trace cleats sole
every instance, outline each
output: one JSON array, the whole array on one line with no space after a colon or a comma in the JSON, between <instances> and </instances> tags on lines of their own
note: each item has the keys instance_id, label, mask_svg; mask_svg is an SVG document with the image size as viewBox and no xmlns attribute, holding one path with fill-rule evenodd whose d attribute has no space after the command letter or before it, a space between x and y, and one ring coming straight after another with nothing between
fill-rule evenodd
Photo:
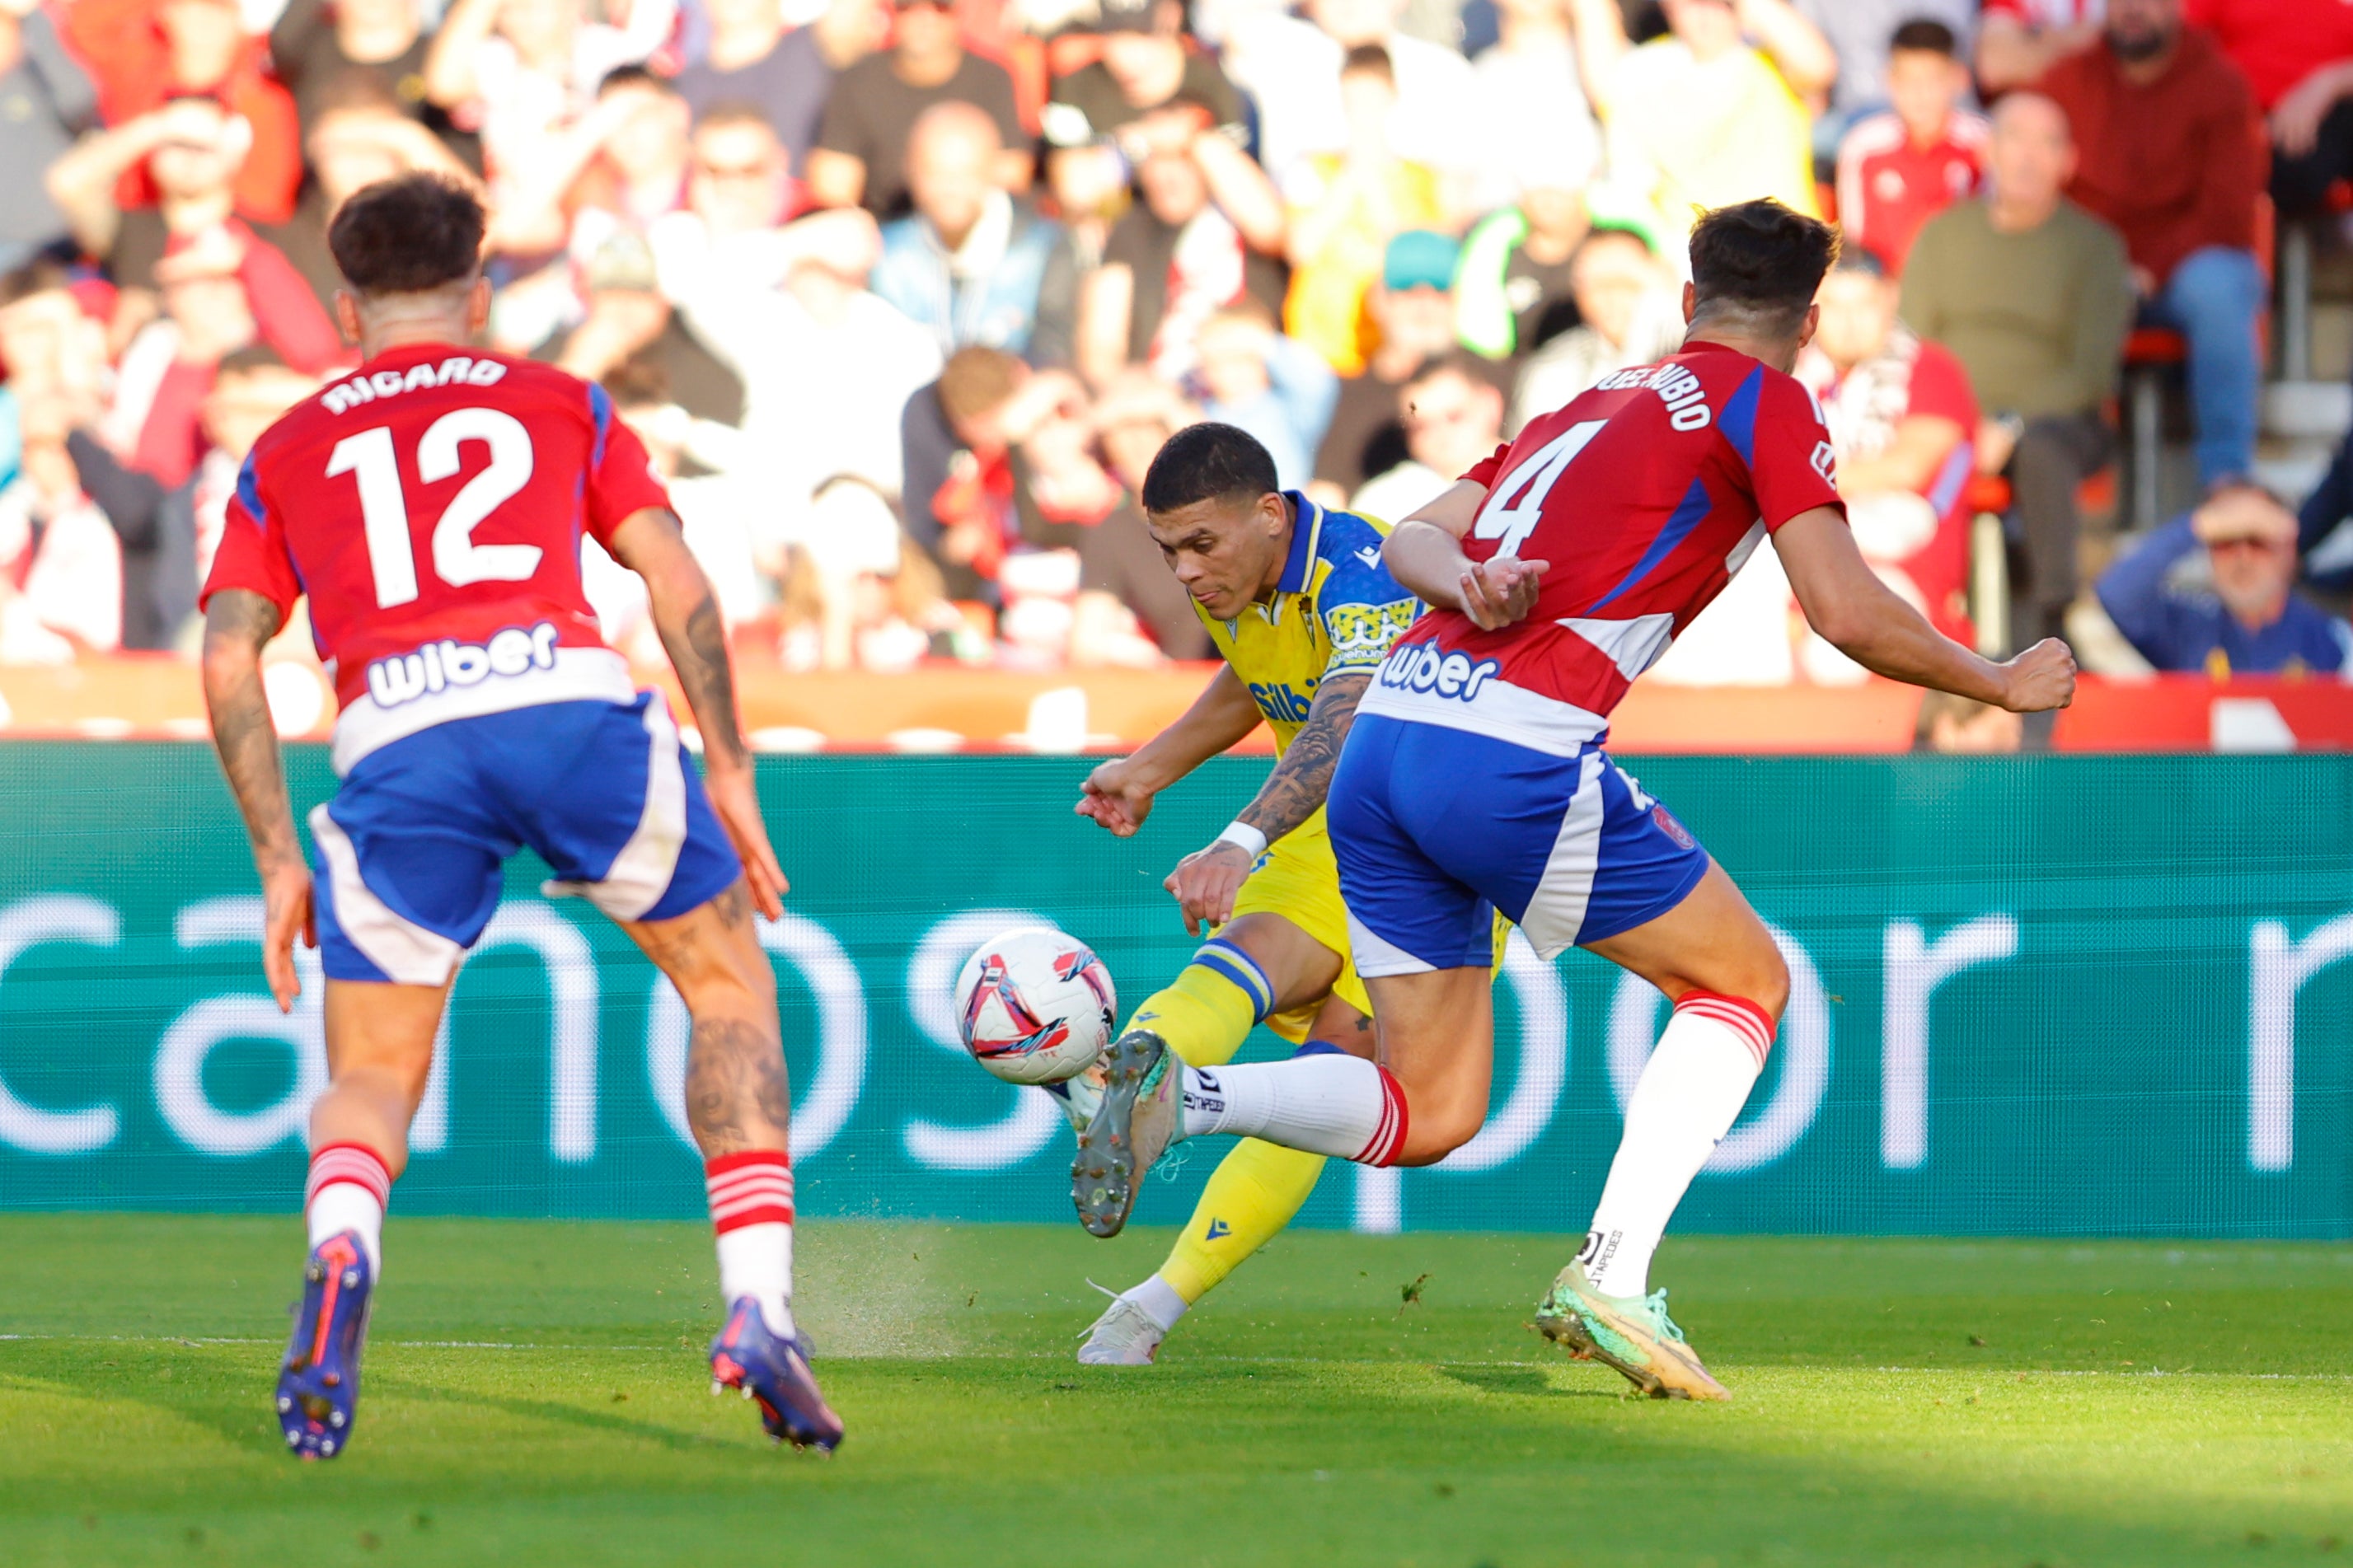
<instances>
[{"instance_id":1,"label":"cleats sole","mask_svg":"<svg viewBox=\"0 0 2353 1568\"><path fill-rule=\"evenodd\" d=\"M1573 1359L1598 1362L1620 1373L1647 1398L1724 1403L1732 1397L1683 1343L1655 1336L1606 1310L1594 1310L1599 1328L1577 1310L1546 1310L1557 1306L1556 1296L1571 1288L1556 1283L1555 1291L1538 1309L1533 1326L1547 1339L1566 1349Z\"/></svg>"},{"instance_id":2,"label":"cleats sole","mask_svg":"<svg viewBox=\"0 0 2353 1568\"><path fill-rule=\"evenodd\" d=\"M1079 1152L1071 1166L1073 1205L1084 1229L1100 1239L1118 1236L1133 1211L1138 1174L1133 1135L1135 1109L1153 1070L1166 1058L1166 1047L1157 1036L1147 1030L1134 1030L1112 1043L1100 1062L1104 1074L1101 1105L1080 1136Z\"/></svg>"}]
</instances>

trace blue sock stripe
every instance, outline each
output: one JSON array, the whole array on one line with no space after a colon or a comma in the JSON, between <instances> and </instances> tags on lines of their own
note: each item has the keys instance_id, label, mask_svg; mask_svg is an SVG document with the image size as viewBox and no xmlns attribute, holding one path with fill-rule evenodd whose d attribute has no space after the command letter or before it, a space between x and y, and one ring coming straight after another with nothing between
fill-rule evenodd
<instances>
[{"instance_id":1,"label":"blue sock stripe","mask_svg":"<svg viewBox=\"0 0 2353 1568\"><path fill-rule=\"evenodd\" d=\"M1254 1022L1261 1022L1272 1011L1273 994L1271 982L1250 955L1234 944L1214 939L1197 951L1192 962L1220 976L1242 991L1251 1000Z\"/></svg>"},{"instance_id":2,"label":"blue sock stripe","mask_svg":"<svg viewBox=\"0 0 2353 1568\"><path fill-rule=\"evenodd\" d=\"M1348 1054L1336 1045L1325 1041L1311 1040L1297 1047L1292 1054L1293 1059L1326 1055L1337 1056Z\"/></svg>"}]
</instances>

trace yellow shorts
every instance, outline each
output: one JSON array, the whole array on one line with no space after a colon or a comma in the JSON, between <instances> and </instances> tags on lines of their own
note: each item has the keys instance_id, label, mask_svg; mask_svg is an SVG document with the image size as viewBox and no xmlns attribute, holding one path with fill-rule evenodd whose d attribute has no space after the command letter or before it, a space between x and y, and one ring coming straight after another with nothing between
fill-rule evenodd
<instances>
[{"instance_id":1,"label":"yellow shorts","mask_svg":"<svg viewBox=\"0 0 2353 1568\"><path fill-rule=\"evenodd\" d=\"M1324 811L1320 809L1304 823L1270 846L1238 890L1233 910L1235 919L1252 912L1281 916L1340 957L1342 966L1331 992L1368 1016L1373 1010L1366 988L1354 965L1345 907L1340 894L1335 857L1327 833ZM1320 999L1268 1017L1264 1026L1293 1044L1303 1043L1323 1004Z\"/></svg>"},{"instance_id":2,"label":"yellow shorts","mask_svg":"<svg viewBox=\"0 0 2353 1568\"><path fill-rule=\"evenodd\" d=\"M1270 846L1238 890L1233 911L1235 919L1250 913L1266 913L1282 917L1340 957L1342 966L1330 992L1368 1017L1374 1011L1364 982L1355 967L1345 906L1340 892L1335 858L1322 808L1304 823ZM1266 1018L1264 1026L1294 1045L1304 1042L1324 1001L1318 999ZM1498 914L1494 930L1494 962L1500 965L1511 924Z\"/></svg>"}]
</instances>

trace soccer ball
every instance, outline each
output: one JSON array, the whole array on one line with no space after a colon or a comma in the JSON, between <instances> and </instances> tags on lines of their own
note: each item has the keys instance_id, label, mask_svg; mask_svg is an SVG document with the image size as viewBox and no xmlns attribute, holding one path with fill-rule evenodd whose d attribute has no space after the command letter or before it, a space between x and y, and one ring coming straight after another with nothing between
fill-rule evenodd
<instances>
[{"instance_id":1,"label":"soccer ball","mask_svg":"<svg viewBox=\"0 0 2353 1568\"><path fill-rule=\"evenodd\" d=\"M1003 1080L1023 1084L1050 1084L1073 1078L1093 1063L1112 1037L1116 1009L1115 989L1106 966L1084 943L1051 927L1023 927L1004 932L984 944L967 961L957 977L955 999L960 1037L978 1065Z\"/></svg>"}]
</instances>

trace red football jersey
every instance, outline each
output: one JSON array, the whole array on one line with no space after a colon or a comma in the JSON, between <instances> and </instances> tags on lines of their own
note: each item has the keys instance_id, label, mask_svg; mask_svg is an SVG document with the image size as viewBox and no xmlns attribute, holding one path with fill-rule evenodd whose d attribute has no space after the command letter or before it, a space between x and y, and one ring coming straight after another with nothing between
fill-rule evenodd
<instances>
[{"instance_id":1,"label":"red football jersey","mask_svg":"<svg viewBox=\"0 0 2353 1568\"><path fill-rule=\"evenodd\" d=\"M634 691L626 662L603 644L581 583L582 532L602 542L635 510L670 504L642 446L600 389L546 364L449 345L411 345L383 353L293 408L259 439L243 466L204 595L241 588L265 595L285 615L307 593L314 642L333 676L341 706L333 757L339 773L384 742L445 721L551 701L596 698L628 701Z\"/></svg>"},{"instance_id":2,"label":"red football jersey","mask_svg":"<svg viewBox=\"0 0 2353 1568\"><path fill-rule=\"evenodd\" d=\"M1925 148L1914 144L1902 121L1892 112L1867 117L1849 131L1840 146L1837 163L1838 210L1846 244L1872 251L1893 275L1899 273L1918 230L1928 219L1978 188L1990 132L1988 122L1980 115L1957 110L1938 141Z\"/></svg>"},{"instance_id":3,"label":"red football jersey","mask_svg":"<svg viewBox=\"0 0 2353 1568\"><path fill-rule=\"evenodd\" d=\"M1601 735L1609 714L1633 682L1718 594L1769 531L1816 507L1839 507L1833 448L1816 402L1801 384L1743 353L1702 342L1657 364L1614 373L1561 409L1531 421L1515 438L1463 477L1489 489L1463 548L1474 562L1505 554L1549 562L1534 611L1522 623L1482 632L1458 610L1431 610L1399 639L1360 710L1472 731L1562 755Z\"/></svg>"}]
</instances>

